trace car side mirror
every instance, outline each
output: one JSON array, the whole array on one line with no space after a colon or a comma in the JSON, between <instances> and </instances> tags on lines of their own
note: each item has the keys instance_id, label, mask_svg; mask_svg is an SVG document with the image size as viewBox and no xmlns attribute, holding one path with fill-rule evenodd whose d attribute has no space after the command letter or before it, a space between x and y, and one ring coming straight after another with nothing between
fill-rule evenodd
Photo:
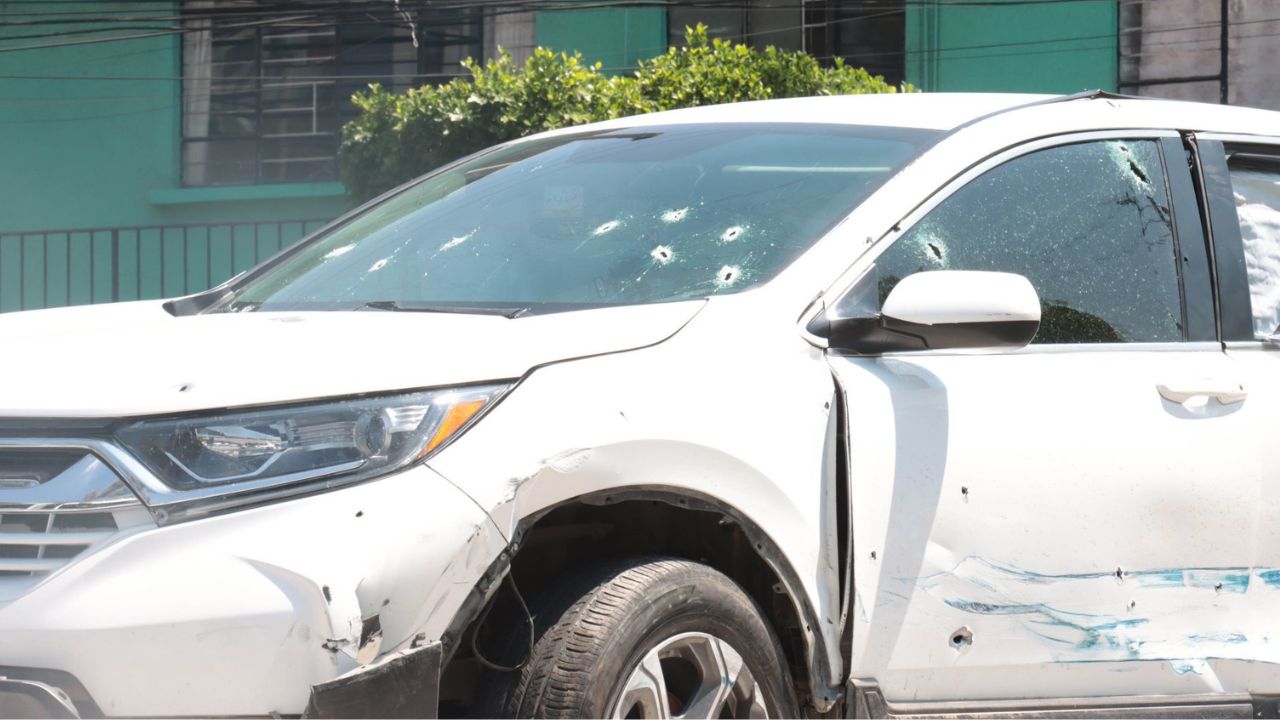
<instances>
[{"instance_id":1,"label":"car side mirror","mask_svg":"<svg viewBox=\"0 0 1280 720\"><path fill-rule=\"evenodd\" d=\"M879 313L850 313L842 317L839 305L818 316L808 329L814 334L827 339L828 347L863 354L918 350L957 349L1006 349L1026 346L1034 337L1040 325L1041 309L1037 292L1025 277L1013 273L943 270L914 273L899 281L885 300Z\"/></svg>"}]
</instances>

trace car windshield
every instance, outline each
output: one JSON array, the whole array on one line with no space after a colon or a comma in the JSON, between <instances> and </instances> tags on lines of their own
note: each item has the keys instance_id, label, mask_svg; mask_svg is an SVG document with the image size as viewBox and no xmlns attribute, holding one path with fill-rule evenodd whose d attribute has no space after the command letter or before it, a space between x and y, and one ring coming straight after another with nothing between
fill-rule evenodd
<instances>
[{"instance_id":1,"label":"car windshield","mask_svg":"<svg viewBox=\"0 0 1280 720\"><path fill-rule=\"evenodd\" d=\"M311 241L243 284L212 312L373 309L519 313L597 306L667 302L738 292L765 282L789 264L938 134L932 131L843 124L737 124L662 126L560 135L501 146L431 175Z\"/></svg>"}]
</instances>

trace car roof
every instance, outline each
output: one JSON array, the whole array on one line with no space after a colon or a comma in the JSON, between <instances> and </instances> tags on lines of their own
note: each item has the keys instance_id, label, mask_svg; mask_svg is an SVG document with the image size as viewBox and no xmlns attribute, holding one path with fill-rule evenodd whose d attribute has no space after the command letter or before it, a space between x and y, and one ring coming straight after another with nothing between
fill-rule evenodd
<instances>
[{"instance_id":1,"label":"car roof","mask_svg":"<svg viewBox=\"0 0 1280 720\"><path fill-rule=\"evenodd\" d=\"M663 125L754 122L769 123L818 123L901 127L953 131L988 119L1023 120L1036 125L1045 120L1047 105L1053 105L1053 114L1063 112L1086 125L1103 124L1120 127L1164 127L1181 129L1280 135L1280 112L1202 103L1118 96L1098 90L1074 95L1047 95L1004 93L901 93L808 97L745 102L680 109L623 118L555 131L551 134Z\"/></svg>"},{"instance_id":2,"label":"car roof","mask_svg":"<svg viewBox=\"0 0 1280 720\"><path fill-rule=\"evenodd\" d=\"M647 124L669 124L691 122L808 122L911 127L930 129L949 130L983 116L1031 103L1052 99L1051 95L976 93L895 93L882 94L806 97L698 107L650 114L633 118Z\"/></svg>"}]
</instances>

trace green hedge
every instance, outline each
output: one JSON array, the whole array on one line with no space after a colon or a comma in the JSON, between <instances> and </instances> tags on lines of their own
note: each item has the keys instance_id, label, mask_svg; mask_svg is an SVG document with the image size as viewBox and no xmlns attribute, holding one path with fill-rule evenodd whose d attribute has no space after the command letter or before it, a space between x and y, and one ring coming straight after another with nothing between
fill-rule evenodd
<instances>
[{"instance_id":1,"label":"green hedge","mask_svg":"<svg viewBox=\"0 0 1280 720\"><path fill-rule=\"evenodd\" d=\"M444 85L420 87L399 95L374 85L352 98L362 113L344 127L340 159L343 180L356 198L366 199L443 164L494 144L549 129L654 111L738 101L801 96L896 92L882 78L838 62L825 69L810 55L768 48L763 51L721 40L709 40L704 25L686 31L686 45L642 62L631 76L606 76L598 64L584 65L580 54L557 53L540 47L520 68L505 53L483 65L467 60L470 79L456 79Z\"/></svg>"}]
</instances>

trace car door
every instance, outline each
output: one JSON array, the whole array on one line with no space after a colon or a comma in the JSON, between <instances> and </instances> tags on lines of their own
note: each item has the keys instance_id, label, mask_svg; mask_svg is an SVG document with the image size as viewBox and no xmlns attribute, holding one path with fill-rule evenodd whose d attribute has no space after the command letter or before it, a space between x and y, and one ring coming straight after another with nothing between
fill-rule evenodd
<instances>
[{"instance_id":1,"label":"car door","mask_svg":"<svg viewBox=\"0 0 1280 720\"><path fill-rule=\"evenodd\" d=\"M1216 276L1220 297L1223 337L1227 354L1241 366L1250 397L1241 413L1248 422L1248 450L1235 461L1244 463L1260 484L1259 532L1248 589L1259 624L1254 642L1257 661L1250 676L1250 690L1259 696L1280 694L1280 647L1268 641L1280 610L1280 497L1280 468L1272 445L1280 426L1280 297L1280 138L1202 134L1196 140L1211 220Z\"/></svg>"},{"instance_id":2,"label":"car door","mask_svg":"<svg viewBox=\"0 0 1280 720\"><path fill-rule=\"evenodd\" d=\"M1176 697L1178 702L1243 702L1253 626L1245 593L1261 495L1256 479L1232 463L1249 449L1239 368L1217 342L1205 238L1183 141L1175 132L1086 133L1031 142L984 161L940 191L878 242L863 274L839 302L879 304L898 281L915 272L944 269L1005 271L1027 276L1042 301L1042 321L1034 343L1017 351L905 351L873 357L827 352L846 400L855 587L852 677L874 682L896 712L928 712L966 700L969 708L1051 707L1039 699L1080 707L1134 706L1133 695ZM1220 705L1215 711L1248 711L1248 705Z\"/></svg>"}]
</instances>

